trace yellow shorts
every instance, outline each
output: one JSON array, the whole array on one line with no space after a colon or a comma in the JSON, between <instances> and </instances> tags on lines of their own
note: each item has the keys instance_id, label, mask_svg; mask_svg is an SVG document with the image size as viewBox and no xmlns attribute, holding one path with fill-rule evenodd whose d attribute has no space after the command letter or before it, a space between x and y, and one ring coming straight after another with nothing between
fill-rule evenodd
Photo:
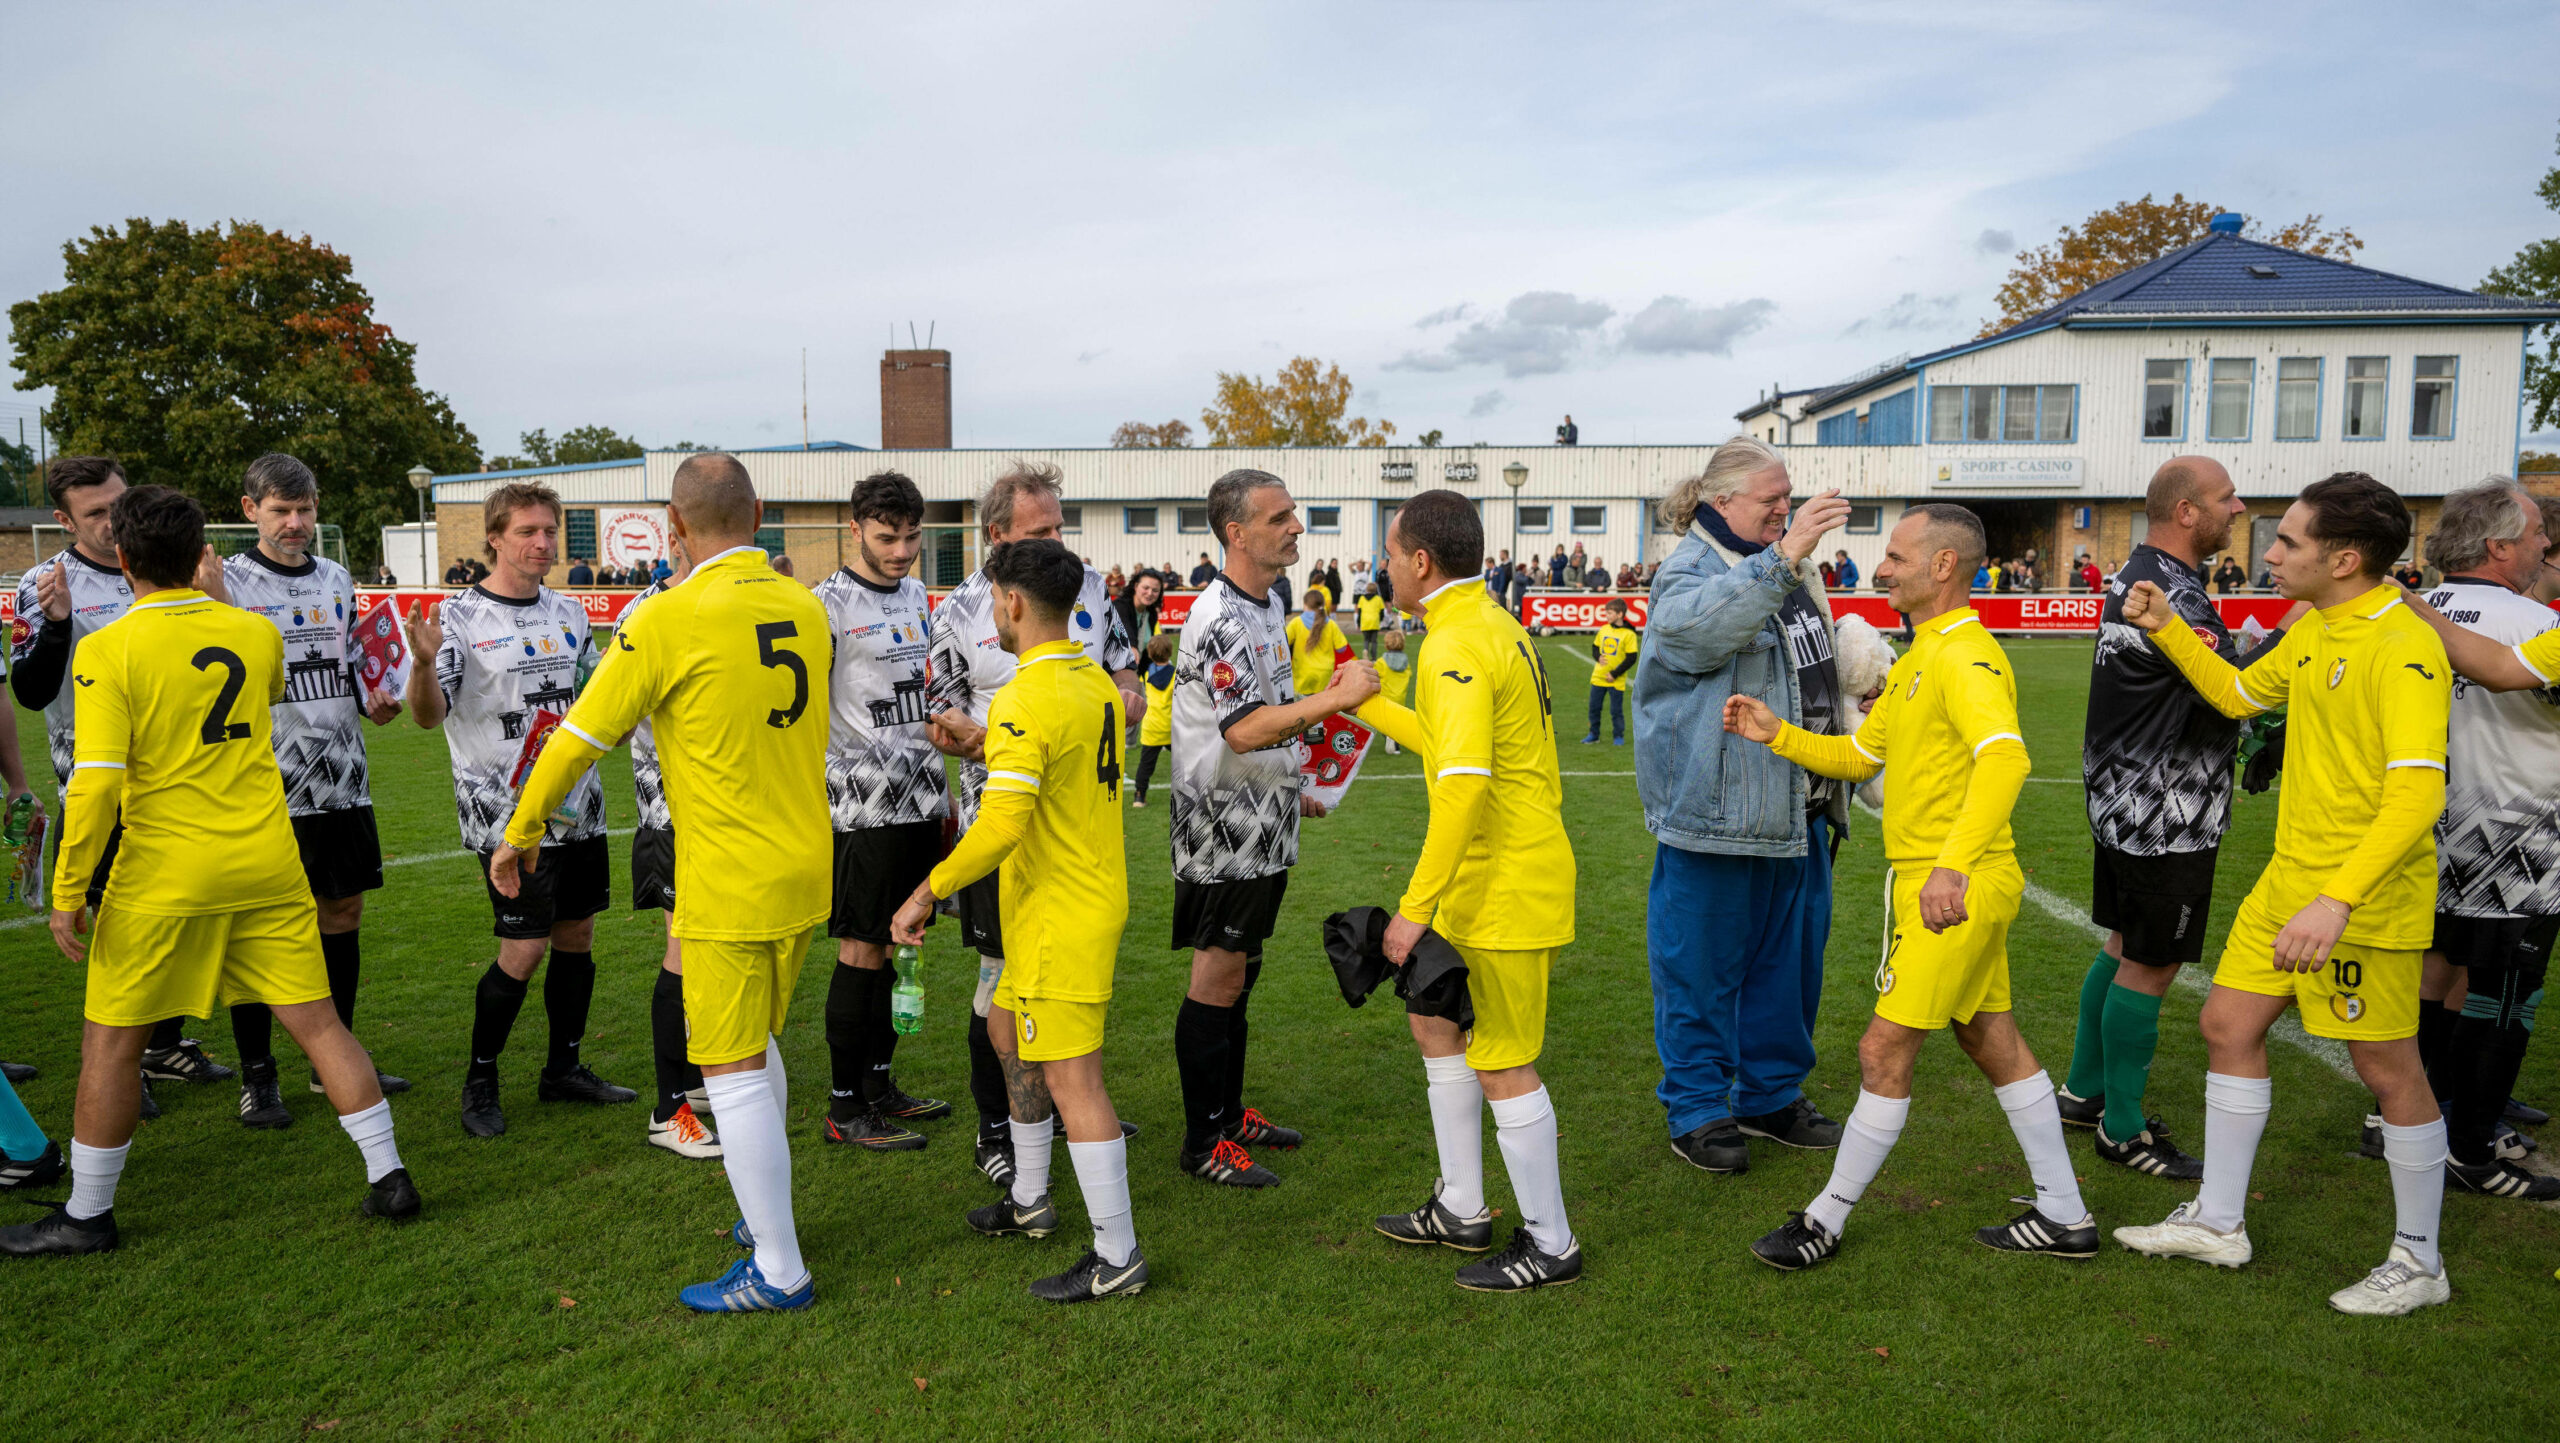
<instances>
[{"instance_id":1,"label":"yellow shorts","mask_svg":"<svg viewBox=\"0 0 2560 1443\"><path fill-rule=\"evenodd\" d=\"M237 911L188 916L173 916L127 911L107 902L97 913L88 953L88 979L84 1013L88 1021L110 1026L140 1026L179 1016L212 1017L217 1006L248 1002L284 1006L328 999L330 992L316 925L316 905L307 895L297 900Z\"/></svg>"},{"instance_id":2,"label":"yellow shorts","mask_svg":"<svg viewBox=\"0 0 2560 1443\"><path fill-rule=\"evenodd\" d=\"M1547 1011L1549 978L1555 950L1494 951L1453 944L1468 966L1467 989L1476 1015L1465 1055L1470 1068L1487 1071L1526 1066L1542 1054Z\"/></svg>"},{"instance_id":3,"label":"yellow shorts","mask_svg":"<svg viewBox=\"0 0 2560 1443\"><path fill-rule=\"evenodd\" d=\"M1025 1061L1066 1060L1097 1052L1103 1046L1108 1000L1071 1001L1021 997L1012 990L1010 968L997 984L991 1004L1013 1015L1018 1057Z\"/></svg>"},{"instance_id":4,"label":"yellow shorts","mask_svg":"<svg viewBox=\"0 0 2560 1443\"><path fill-rule=\"evenodd\" d=\"M696 1065L723 1065L761 1056L783 1025L814 928L783 938L755 940L681 939L688 1059Z\"/></svg>"},{"instance_id":5,"label":"yellow shorts","mask_svg":"<svg viewBox=\"0 0 2560 1443\"><path fill-rule=\"evenodd\" d=\"M2253 889L2236 914L2213 978L2214 985L2266 996L2293 998L2304 1030L2314 1035L2343 1040L2393 1040L2417 1035L2423 951L2378 949L2341 941L2324 969L2307 973L2278 971L2273 964L2273 943L2292 914L2277 915L2278 906Z\"/></svg>"},{"instance_id":6,"label":"yellow shorts","mask_svg":"<svg viewBox=\"0 0 2560 1443\"><path fill-rule=\"evenodd\" d=\"M1921 924L1917 898L1931 870L1923 865L1888 872L1889 904L1887 939L1875 981L1880 996L1874 1012L1883 1019L1916 1029L1935 1030L1970 1020L1980 1012L2004 1012L2012 1009L2006 939L2022 902L2024 879L2013 858L2002 858L1971 875L1965 898L1967 921L1935 934Z\"/></svg>"}]
</instances>

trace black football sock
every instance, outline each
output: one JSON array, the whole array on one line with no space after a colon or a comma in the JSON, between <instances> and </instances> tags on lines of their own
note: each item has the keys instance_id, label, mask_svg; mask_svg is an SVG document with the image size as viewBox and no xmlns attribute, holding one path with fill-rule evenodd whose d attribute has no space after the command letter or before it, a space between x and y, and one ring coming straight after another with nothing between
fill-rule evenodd
<instances>
[{"instance_id":1,"label":"black football sock","mask_svg":"<svg viewBox=\"0 0 2560 1443\"><path fill-rule=\"evenodd\" d=\"M2464 1065L2451 1055L2446 1045L2462 1016L2458 999L2431 1000L2422 998L2420 1002L2417 1037L2421 1063L2441 1108L2453 1094L2456 1074ZM2450 1010L2444 1005L2444 1000L2456 1000L2457 1006Z\"/></svg>"},{"instance_id":2,"label":"black football sock","mask_svg":"<svg viewBox=\"0 0 2560 1443\"><path fill-rule=\"evenodd\" d=\"M274 1021L272 1009L264 1003L237 1003L230 1008L230 1023L240 1065L244 1068L254 1063L272 1061Z\"/></svg>"},{"instance_id":3,"label":"black football sock","mask_svg":"<svg viewBox=\"0 0 2560 1443\"><path fill-rule=\"evenodd\" d=\"M354 930L342 933L321 933L320 941L333 1004L342 1024L352 1032L360 970L360 934Z\"/></svg>"},{"instance_id":4,"label":"black football sock","mask_svg":"<svg viewBox=\"0 0 2560 1443\"><path fill-rule=\"evenodd\" d=\"M591 951L571 952L552 948L544 984L545 1009L550 1029L549 1056L543 1071L553 1077L564 1076L581 1065L580 1051L592 1001L596 970Z\"/></svg>"},{"instance_id":5,"label":"black football sock","mask_svg":"<svg viewBox=\"0 0 2560 1443\"><path fill-rule=\"evenodd\" d=\"M979 1131L982 1137L1001 1139L1009 1137L1010 1103L1002 1075L1000 1058L989 1034L987 1018L972 1014L969 1028L970 1088L973 1101L980 1115Z\"/></svg>"},{"instance_id":6,"label":"black football sock","mask_svg":"<svg viewBox=\"0 0 2560 1443\"><path fill-rule=\"evenodd\" d=\"M1245 987L1228 1010L1226 1081L1223 1094L1222 1122L1227 1128L1236 1125L1242 1119L1244 1079L1249 1031L1248 1020L1248 1004L1262 967L1261 959L1255 958L1247 962Z\"/></svg>"},{"instance_id":7,"label":"black football sock","mask_svg":"<svg viewBox=\"0 0 2560 1443\"><path fill-rule=\"evenodd\" d=\"M1223 1114L1228 1062L1229 1008L1217 1007L1186 997L1178 1012L1174 1046L1184 1103L1186 1130L1184 1152L1195 1153L1209 1150L1230 1119Z\"/></svg>"},{"instance_id":8,"label":"black football sock","mask_svg":"<svg viewBox=\"0 0 2560 1443\"><path fill-rule=\"evenodd\" d=\"M898 1038L892 1019L893 994L898 980L894 970L884 968L870 974L875 978L870 994L865 1029L867 1045L868 1067L861 1080L865 1102L877 1102L887 1096L892 1080L892 1066Z\"/></svg>"},{"instance_id":9,"label":"black football sock","mask_svg":"<svg viewBox=\"0 0 2560 1443\"><path fill-rule=\"evenodd\" d=\"M650 1009L657 1098L653 1108L653 1121L664 1122L688 1102L687 1094L700 1076L687 1059L687 1033L681 975L659 968L653 986Z\"/></svg>"},{"instance_id":10,"label":"black football sock","mask_svg":"<svg viewBox=\"0 0 2560 1443\"><path fill-rule=\"evenodd\" d=\"M851 1122L864 1111L865 1081L868 1076L871 996L885 972L839 963L833 970L824 1009L825 1034L831 1061L830 1117L840 1124Z\"/></svg>"},{"instance_id":11,"label":"black football sock","mask_svg":"<svg viewBox=\"0 0 2560 1443\"><path fill-rule=\"evenodd\" d=\"M183 1041L185 1017L170 1017L155 1024L147 1042L147 1047L154 1051L164 1051L179 1045Z\"/></svg>"},{"instance_id":12,"label":"black football sock","mask_svg":"<svg viewBox=\"0 0 2560 1443\"><path fill-rule=\"evenodd\" d=\"M529 983L507 975L495 962L486 970L476 989L470 1063L467 1076L473 1080L495 1077L497 1057L502 1053L529 990Z\"/></svg>"},{"instance_id":13,"label":"black football sock","mask_svg":"<svg viewBox=\"0 0 2560 1443\"><path fill-rule=\"evenodd\" d=\"M2449 1075L2451 1103L2446 1109L2448 1145L2452 1159L2471 1167L2494 1160L2494 1139L2508 1098L2512 1094L2529 1044L2546 977L2544 966L2493 967L2474 965L2464 1006L2445 1042L2437 1073Z\"/></svg>"}]
</instances>

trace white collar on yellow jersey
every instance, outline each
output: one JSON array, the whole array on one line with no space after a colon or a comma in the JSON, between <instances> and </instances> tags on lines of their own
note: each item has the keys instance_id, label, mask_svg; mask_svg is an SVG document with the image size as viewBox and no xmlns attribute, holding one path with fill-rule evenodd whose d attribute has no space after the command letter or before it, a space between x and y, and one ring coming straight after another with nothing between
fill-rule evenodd
<instances>
[{"instance_id":1,"label":"white collar on yellow jersey","mask_svg":"<svg viewBox=\"0 0 2560 1443\"><path fill-rule=\"evenodd\" d=\"M206 600L205 594L194 588L165 588L147 601L133 603L128 609L129 611L190 604Z\"/></svg>"},{"instance_id":2,"label":"white collar on yellow jersey","mask_svg":"<svg viewBox=\"0 0 2560 1443\"><path fill-rule=\"evenodd\" d=\"M1427 613L1432 601L1453 588L1470 585L1483 586L1482 578L1463 578L1446 582L1441 586L1423 596L1417 604L1423 607Z\"/></svg>"},{"instance_id":3,"label":"white collar on yellow jersey","mask_svg":"<svg viewBox=\"0 0 2560 1443\"><path fill-rule=\"evenodd\" d=\"M1959 614L1956 619L1941 626L1935 626L1936 634L1945 635L1966 625L1981 625L1979 615L1971 607L1957 608Z\"/></svg>"},{"instance_id":4,"label":"white collar on yellow jersey","mask_svg":"<svg viewBox=\"0 0 2560 1443\"><path fill-rule=\"evenodd\" d=\"M760 560L767 560L767 554L759 548L749 545L739 545L724 550L697 563L693 569L696 573L727 558L744 553L752 553Z\"/></svg>"}]
</instances>

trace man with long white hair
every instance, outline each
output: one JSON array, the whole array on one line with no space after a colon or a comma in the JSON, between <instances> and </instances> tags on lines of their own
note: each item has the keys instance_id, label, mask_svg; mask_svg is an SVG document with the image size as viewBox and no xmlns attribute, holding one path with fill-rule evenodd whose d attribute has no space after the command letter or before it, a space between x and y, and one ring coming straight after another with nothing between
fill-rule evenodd
<instances>
[{"instance_id":1,"label":"man with long white hair","mask_svg":"<svg viewBox=\"0 0 2560 1443\"><path fill-rule=\"evenodd\" d=\"M1749 1135L1804 1149L1837 1147L1842 1131L1804 1096L1829 927L1831 854L1847 820L1847 788L1724 735L1721 719L1727 697L1749 696L1790 724L1817 735L1842 736L1850 709L1839 685L1826 596L1811 558L1821 537L1844 522L1850 508L1834 489L1795 509L1787 469L1767 445L1739 436L1718 448L1701 474L1679 484L1661 504L1665 523L1684 538L1655 576L1633 685L1637 786L1657 849L1648 899L1647 929L1663 1102L1675 1153L1709 1173L1747 1171Z\"/></svg>"}]
</instances>

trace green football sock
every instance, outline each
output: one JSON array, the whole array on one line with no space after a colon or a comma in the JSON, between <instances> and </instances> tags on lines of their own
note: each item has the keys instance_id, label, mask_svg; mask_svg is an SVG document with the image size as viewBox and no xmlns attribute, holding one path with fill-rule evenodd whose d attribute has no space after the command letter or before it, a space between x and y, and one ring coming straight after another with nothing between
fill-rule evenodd
<instances>
[{"instance_id":1,"label":"green football sock","mask_svg":"<svg viewBox=\"0 0 2560 1443\"><path fill-rule=\"evenodd\" d=\"M2095 1098L2103 1092L2106 1049L2103 1034L2103 1020L2107 996L2120 963L2101 949L2085 976L2080 995L2079 1018L2066 1086L2073 1095L2083 1098Z\"/></svg>"},{"instance_id":2,"label":"green football sock","mask_svg":"<svg viewBox=\"0 0 2560 1443\"><path fill-rule=\"evenodd\" d=\"M2147 1126L2143 1105L2148 1076L2157 1047L2162 999L2113 984L2108 991L2103 1022L2106 1049L2104 1134L2119 1143L2133 1138Z\"/></svg>"}]
</instances>

